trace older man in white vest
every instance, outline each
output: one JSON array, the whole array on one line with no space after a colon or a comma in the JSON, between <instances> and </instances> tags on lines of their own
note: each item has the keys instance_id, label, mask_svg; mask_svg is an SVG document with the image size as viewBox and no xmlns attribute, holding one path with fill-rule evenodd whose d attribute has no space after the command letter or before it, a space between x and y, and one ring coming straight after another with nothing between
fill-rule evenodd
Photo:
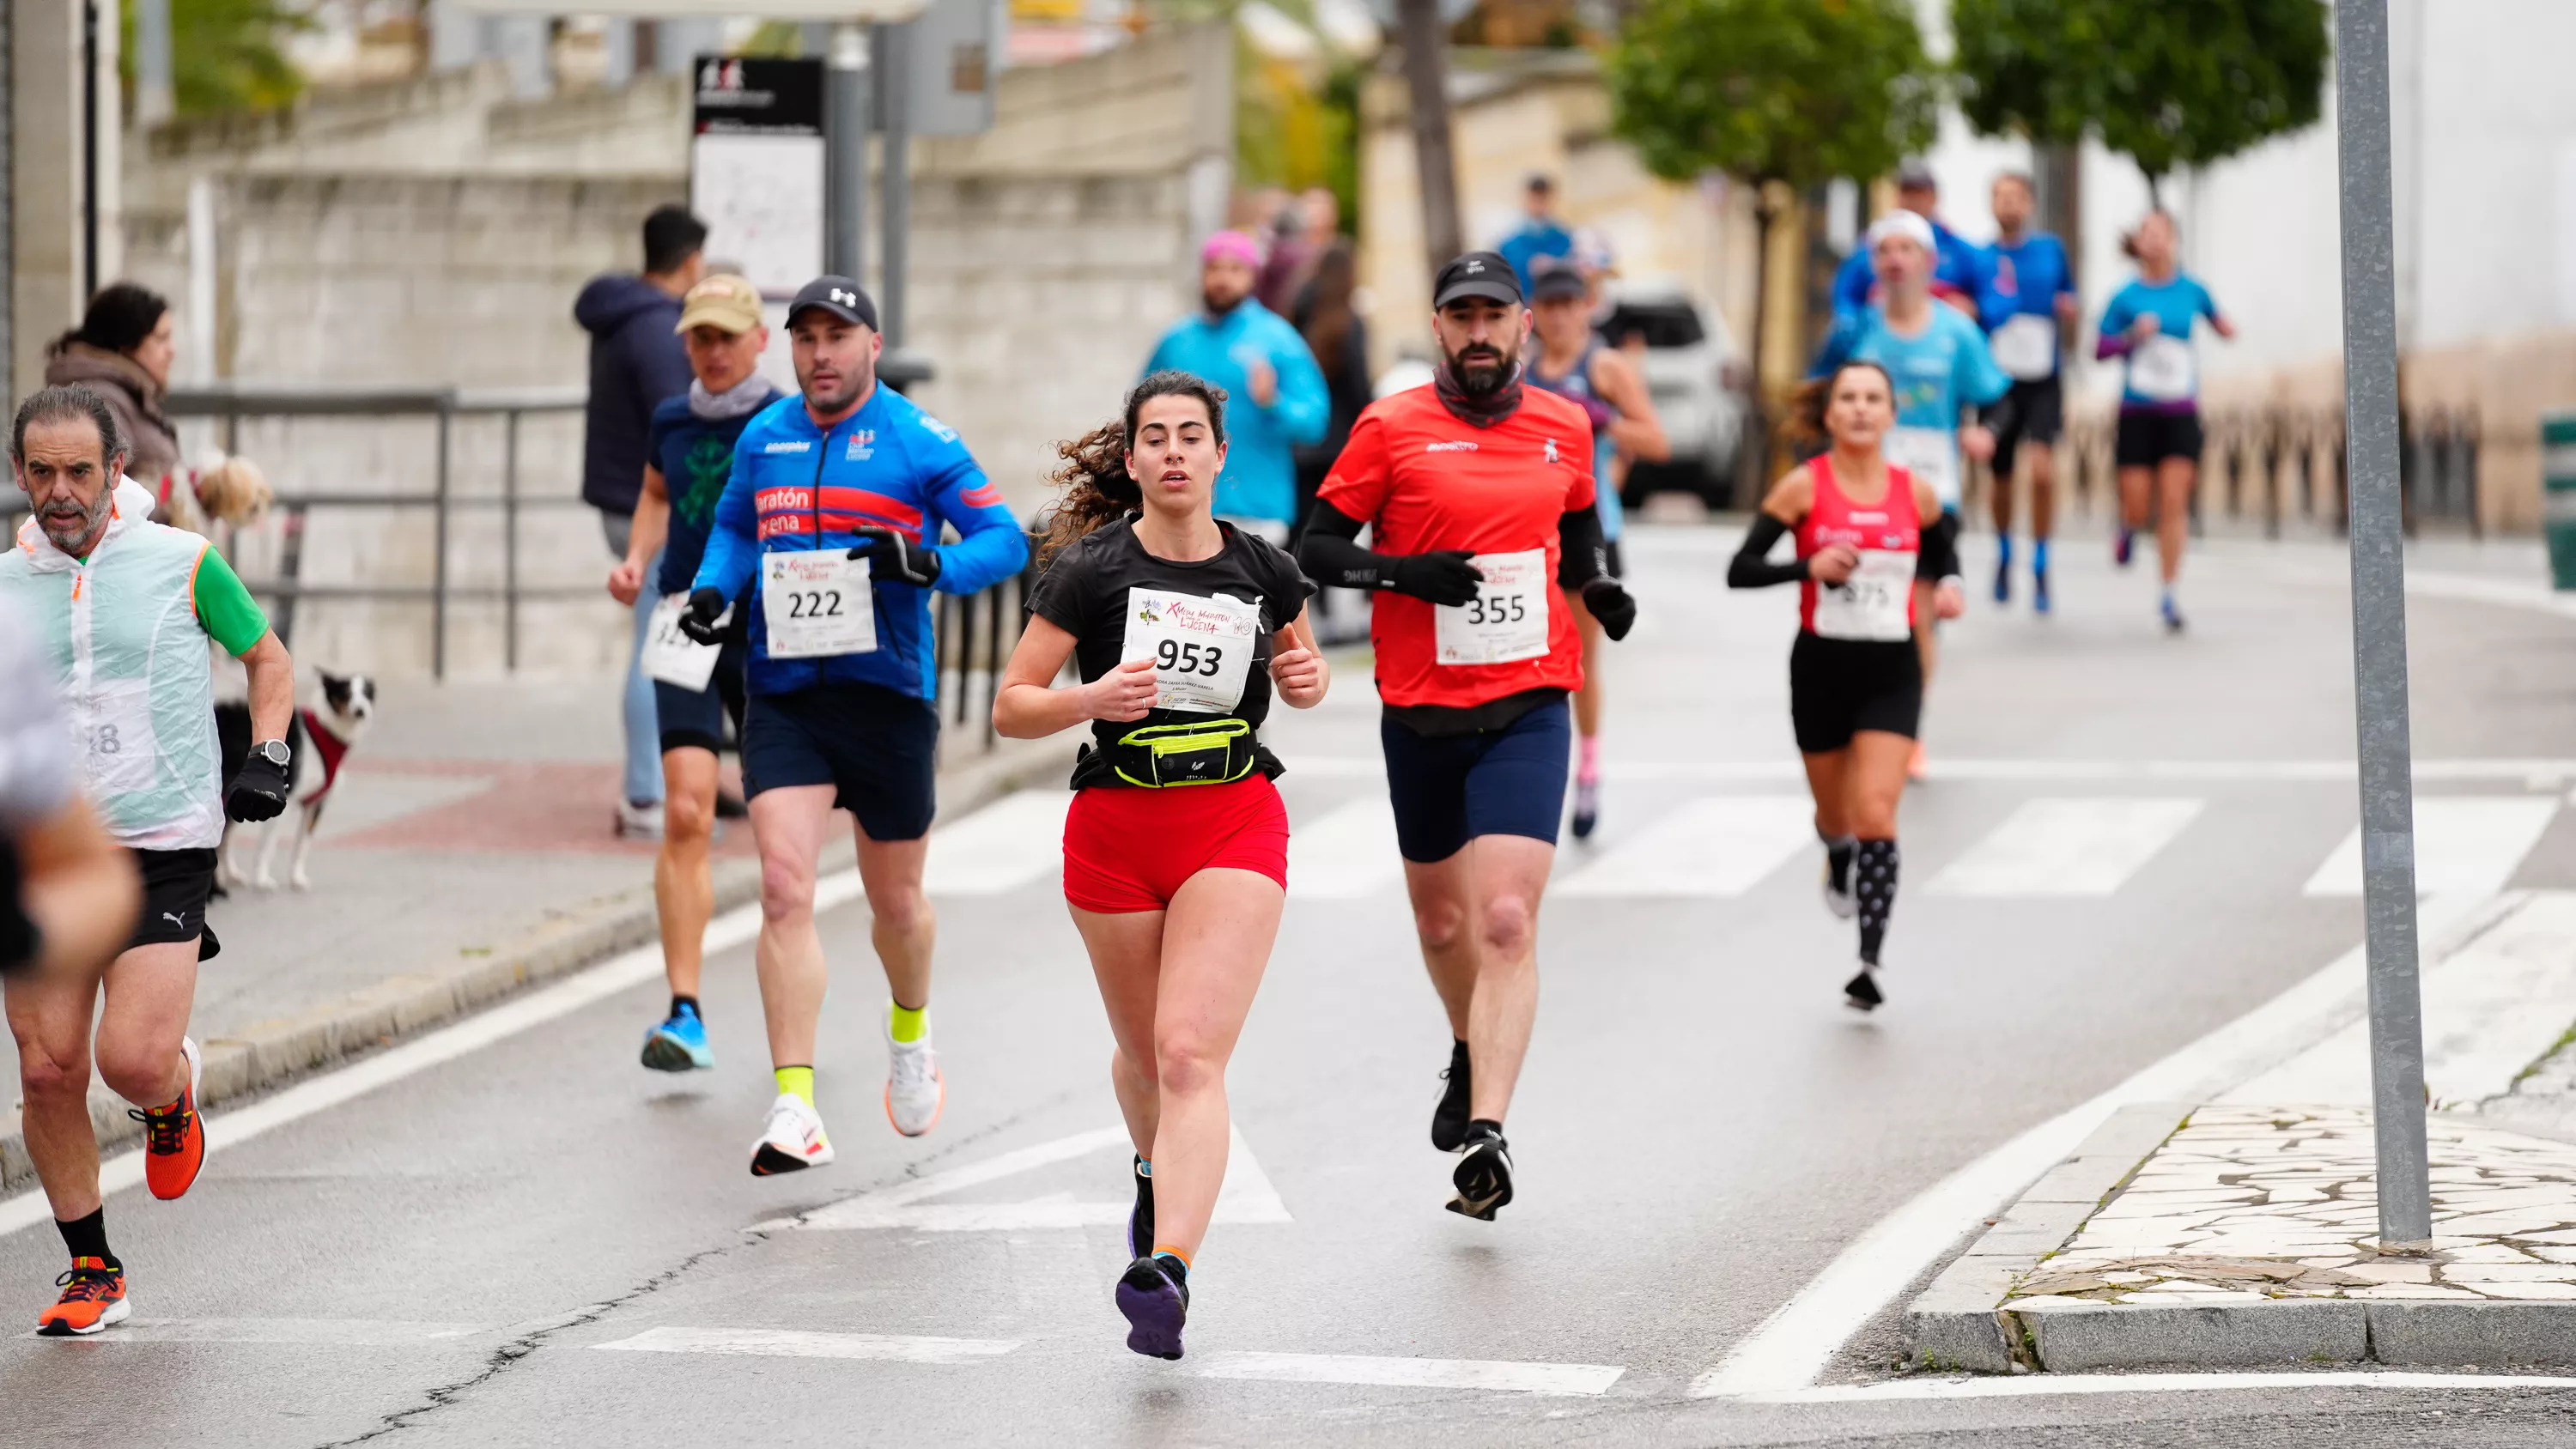
<instances>
[{"instance_id":1,"label":"older man in white vest","mask_svg":"<svg viewBox=\"0 0 2576 1449\"><path fill-rule=\"evenodd\" d=\"M132 1104L146 1131L146 1182L157 1198L178 1198L192 1185L204 1153L197 1046L186 1036L198 963L219 949L203 920L224 819L271 819L283 809L290 788L285 737L294 696L293 661L231 568L201 537L150 522L151 495L121 478L126 452L112 413L98 397L77 385L43 389L17 410L10 438L13 473L34 511L0 562L0 592L30 618L63 683L79 785L117 841L132 853L143 883L143 907L126 946L100 974L17 976L6 983L6 1014L21 1059L24 1139L73 1262L60 1300L39 1317L40 1335L92 1334L129 1314L123 1266L106 1243L96 1138L86 1102L93 1062L102 1081ZM247 666L255 747L227 790L213 723L209 639Z\"/></svg>"}]
</instances>

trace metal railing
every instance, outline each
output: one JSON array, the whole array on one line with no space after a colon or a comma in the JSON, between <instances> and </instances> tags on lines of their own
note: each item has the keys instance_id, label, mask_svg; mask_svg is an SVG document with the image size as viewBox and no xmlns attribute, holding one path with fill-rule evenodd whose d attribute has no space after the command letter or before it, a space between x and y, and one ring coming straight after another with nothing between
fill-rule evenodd
<instances>
[{"instance_id":1,"label":"metal railing","mask_svg":"<svg viewBox=\"0 0 2576 1449\"><path fill-rule=\"evenodd\" d=\"M577 493L521 496L519 450L521 422L527 415L580 413L587 401L582 388L515 389L294 387L242 384L172 390L164 402L170 416L218 420L225 451L235 452L244 418L425 417L436 422L432 485L426 492L329 491L280 493L273 505L281 516L283 548L276 577L246 583L281 602L276 625L281 638L291 638L296 603L304 598L427 602L431 610L432 673L442 680L446 675L449 611L454 601L499 599L504 609L505 667L516 670L519 653L519 608L525 598L587 598L601 592L596 586L526 587L519 578L520 516L525 509L584 507ZM431 577L427 585L394 583L312 584L300 578L306 515L315 507L339 509L429 508L434 514ZM453 516L461 508L496 508L502 511L502 582L493 586L459 586L452 581L449 543ZM458 419L495 416L502 418L505 438L499 495L458 494L453 474L454 432Z\"/></svg>"},{"instance_id":2,"label":"metal railing","mask_svg":"<svg viewBox=\"0 0 2576 1449\"><path fill-rule=\"evenodd\" d=\"M2348 494L2344 417L2340 406L2215 408L2203 414L2202 474L2192 507L2197 524L2211 509L2232 522L2259 524L2265 537L2279 538L2287 525L2340 534L2347 524ZM2480 534L2482 414L2476 406L2430 405L2405 409L2401 415L2401 486L2408 532L2430 520ZM2061 457L2073 502L2086 512L2117 510L2115 455L2116 417L2108 413L2089 413L2069 419Z\"/></svg>"}]
</instances>

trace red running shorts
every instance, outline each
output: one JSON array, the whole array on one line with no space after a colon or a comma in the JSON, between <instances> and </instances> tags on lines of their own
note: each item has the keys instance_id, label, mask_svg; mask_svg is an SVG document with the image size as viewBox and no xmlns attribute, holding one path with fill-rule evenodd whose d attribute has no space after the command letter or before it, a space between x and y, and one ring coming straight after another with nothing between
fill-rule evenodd
<instances>
[{"instance_id":1,"label":"red running shorts","mask_svg":"<svg viewBox=\"0 0 2576 1449\"><path fill-rule=\"evenodd\" d=\"M1071 906L1094 913L1117 914L1165 910L1181 885L1201 870L1227 868L1256 871L1285 887L1289 829L1283 803L1270 780L1258 773L1236 783L1156 789L1104 786L1079 790L1069 808L1064 835L1064 893Z\"/></svg>"}]
</instances>

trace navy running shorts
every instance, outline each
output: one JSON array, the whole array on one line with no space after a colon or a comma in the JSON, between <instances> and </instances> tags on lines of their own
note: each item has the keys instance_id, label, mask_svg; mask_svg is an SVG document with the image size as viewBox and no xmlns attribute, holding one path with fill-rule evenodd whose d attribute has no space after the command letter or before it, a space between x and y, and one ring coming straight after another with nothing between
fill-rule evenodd
<instances>
[{"instance_id":1,"label":"navy running shorts","mask_svg":"<svg viewBox=\"0 0 2576 1449\"><path fill-rule=\"evenodd\" d=\"M928 833L935 810L935 752L940 721L931 703L870 683L827 683L788 693L752 695L748 705L741 750L746 799L776 788L829 784L837 789L835 804L851 811L870 841L886 842L916 840Z\"/></svg>"},{"instance_id":2,"label":"navy running shorts","mask_svg":"<svg viewBox=\"0 0 2576 1449\"><path fill-rule=\"evenodd\" d=\"M1427 864L1449 859L1476 836L1517 835L1556 844L1562 815L1572 740L1571 710L1562 696L1529 711L1502 728L1449 737L1425 737L1390 716L1381 719L1381 736L1400 852L1406 860Z\"/></svg>"}]
</instances>

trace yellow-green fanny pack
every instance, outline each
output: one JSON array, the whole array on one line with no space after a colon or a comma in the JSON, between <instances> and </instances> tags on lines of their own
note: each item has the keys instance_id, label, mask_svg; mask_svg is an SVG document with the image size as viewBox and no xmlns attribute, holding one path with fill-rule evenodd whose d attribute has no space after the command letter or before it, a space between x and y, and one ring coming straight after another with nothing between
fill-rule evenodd
<instances>
[{"instance_id":1,"label":"yellow-green fanny pack","mask_svg":"<svg viewBox=\"0 0 2576 1449\"><path fill-rule=\"evenodd\" d=\"M1220 719L1199 723L1181 723L1141 727L1120 738L1112 750L1111 765L1119 778L1139 787L1160 788L1231 782L1247 777L1258 765L1252 726L1241 719Z\"/></svg>"}]
</instances>

